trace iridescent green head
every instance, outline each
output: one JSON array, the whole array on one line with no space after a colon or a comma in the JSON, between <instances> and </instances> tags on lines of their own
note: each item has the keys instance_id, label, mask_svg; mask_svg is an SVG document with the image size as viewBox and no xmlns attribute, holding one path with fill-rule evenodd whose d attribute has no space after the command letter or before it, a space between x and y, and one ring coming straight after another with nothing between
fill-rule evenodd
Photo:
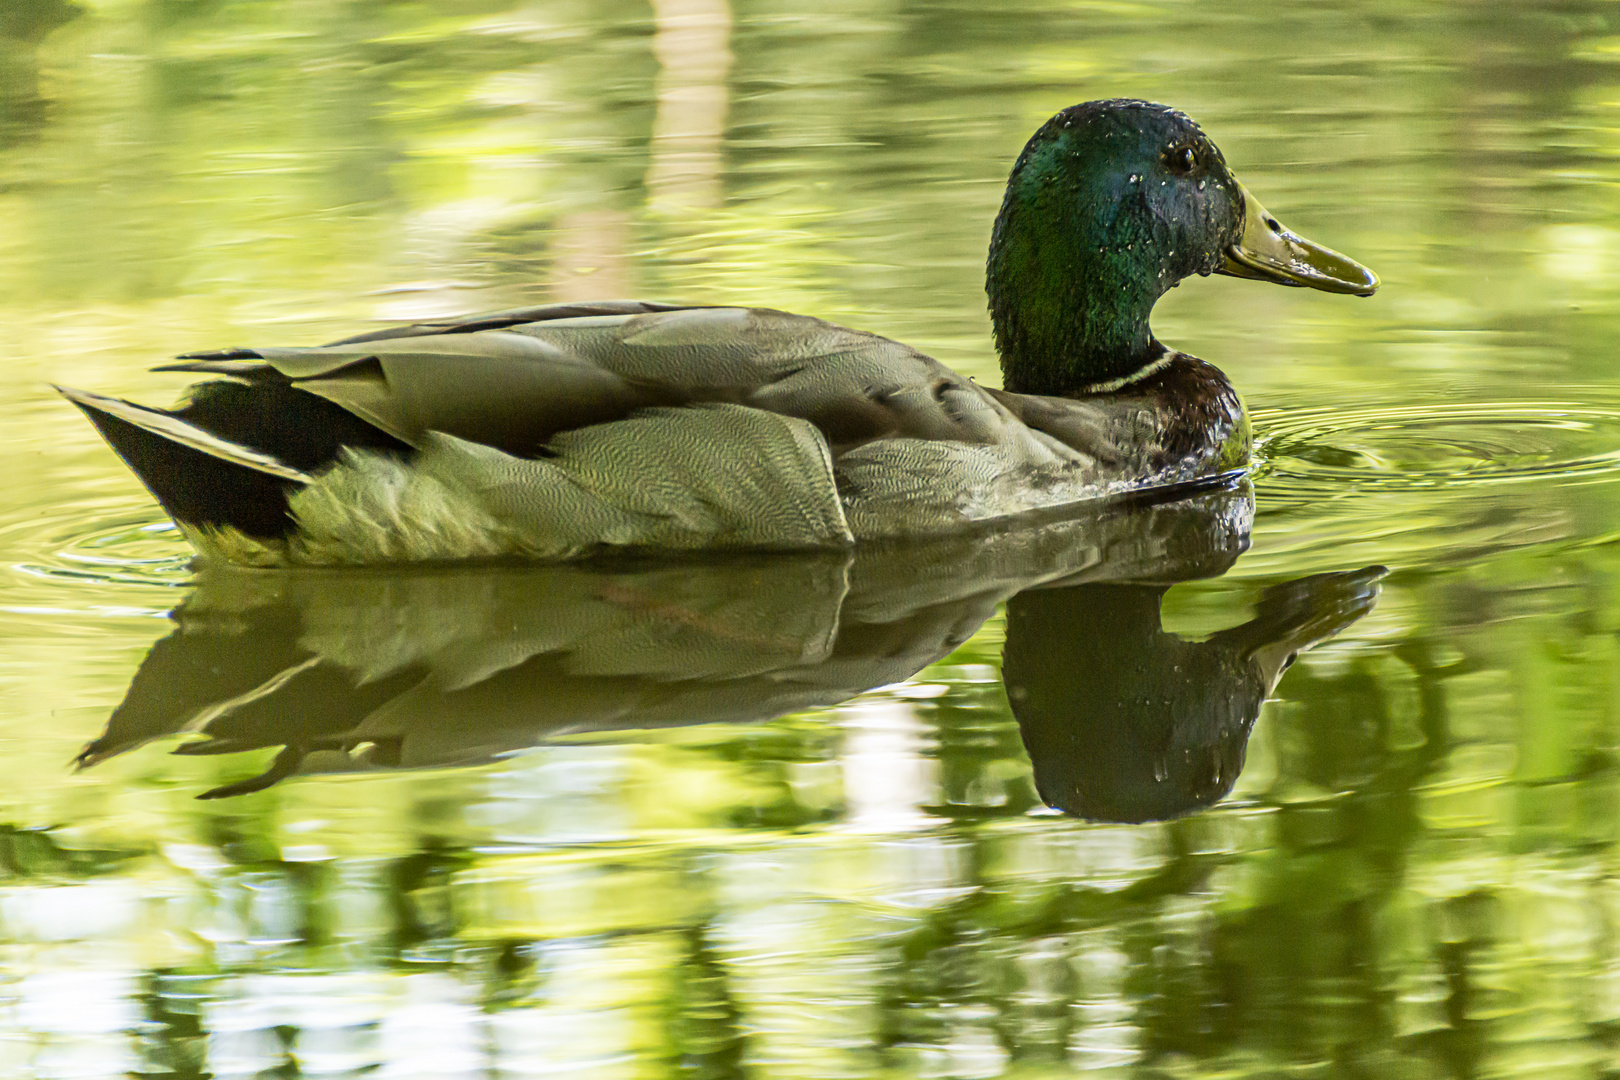
<instances>
[{"instance_id":1,"label":"iridescent green head","mask_svg":"<svg viewBox=\"0 0 1620 1080\"><path fill-rule=\"evenodd\" d=\"M1157 298L1184 278L1216 272L1368 296L1377 288L1377 277L1354 261L1296 236L1277 223L1231 174L1220 151L1191 119L1168 107L1134 100L1108 100L1075 105L1054 116L1033 135L1014 166L993 232L987 268L987 291L1007 389L1022 393L1075 394L1132 376L1164 354L1148 325Z\"/></svg>"}]
</instances>

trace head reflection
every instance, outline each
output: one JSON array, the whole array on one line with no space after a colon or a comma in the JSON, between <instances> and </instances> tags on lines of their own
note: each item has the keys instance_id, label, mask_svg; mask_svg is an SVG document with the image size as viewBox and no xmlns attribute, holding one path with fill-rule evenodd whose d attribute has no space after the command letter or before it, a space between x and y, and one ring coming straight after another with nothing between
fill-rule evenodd
<instances>
[{"instance_id":1,"label":"head reflection","mask_svg":"<svg viewBox=\"0 0 1620 1080\"><path fill-rule=\"evenodd\" d=\"M1215 800L1232 787L1255 712L1292 654L1352 622L1374 602L1374 572L1314 577L1270 590L1251 622L1197 643L1162 632L1158 604L1169 583L1223 573L1246 547L1254 506L1242 482L1159 502L1113 505L1016 530L805 556L475 568L264 573L221 568L202 571L195 590L171 616L177 628L150 651L104 731L77 759L85 767L165 736L193 732L174 752L191 755L281 748L266 772L204 793L213 798L250 793L298 774L474 765L563 736L706 723L759 721L843 701L870 688L902 681L962 645L1005 601L1009 606L1004 675L1043 798L1067 812L1122 821L1171 816Z\"/></svg>"},{"instance_id":2,"label":"head reflection","mask_svg":"<svg viewBox=\"0 0 1620 1080\"><path fill-rule=\"evenodd\" d=\"M1162 630L1161 603L1168 586L1161 584L1090 584L1027 591L1008 600L1003 675L1009 701L1032 761L1038 792L1047 805L1087 819L1132 822L1172 818L1209 805L1228 794L1244 764L1249 734L1263 702L1295 655L1354 622L1374 606L1382 567L1303 578L1265 591L1251 620L1196 642Z\"/></svg>"}]
</instances>

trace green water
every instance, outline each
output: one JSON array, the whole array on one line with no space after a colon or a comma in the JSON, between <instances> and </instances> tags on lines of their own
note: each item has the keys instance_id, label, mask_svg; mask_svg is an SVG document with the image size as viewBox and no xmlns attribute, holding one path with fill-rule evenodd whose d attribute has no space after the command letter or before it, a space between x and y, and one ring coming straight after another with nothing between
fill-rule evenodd
<instances>
[{"instance_id":1,"label":"green water","mask_svg":"<svg viewBox=\"0 0 1620 1080\"><path fill-rule=\"evenodd\" d=\"M575 0L4 0L0 28L0 1075L1043 1077L1615 1076L1620 1061L1620 25L1613 4L1038 2L1002 4ZM987 382L996 379L980 273L1009 163L1034 127L1063 105L1107 95L1162 99L1199 118L1248 187L1288 225L1375 268L1385 287L1363 301L1228 279L1191 280L1155 313L1160 338L1222 366L1252 406L1263 460L1247 490L955 548L729 564L312 575L196 574L179 536L51 381L166 403L186 381L145 368L189 348L326 341L379 323L564 299L625 296L782 307L898 337ZM1283 674L1253 727L1186 784L1220 801L1169 823L1088 823L1042 806L1091 766L1144 792L1183 783L1175 754L1137 778L1096 726L1081 739L1027 702L1177 712L1184 693L1257 704L1270 680L1232 669L1223 649L1259 624L1268 642L1324 641Z\"/></svg>"}]
</instances>

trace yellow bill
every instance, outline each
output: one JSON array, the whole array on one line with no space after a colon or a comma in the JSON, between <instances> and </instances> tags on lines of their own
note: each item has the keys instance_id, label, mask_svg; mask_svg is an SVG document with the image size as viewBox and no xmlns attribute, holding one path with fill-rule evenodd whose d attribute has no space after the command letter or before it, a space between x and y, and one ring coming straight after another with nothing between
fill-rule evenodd
<instances>
[{"instance_id":1,"label":"yellow bill","mask_svg":"<svg viewBox=\"0 0 1620 1080\"><path fill-rule=\"evenodd\" d=\"M1240 184L1245 202L1245 229L1238 242L1227 249L1225 264L1218 272L1237 277L1269 281L1289 286L1308 287L1335 293L1369 296L1379 287L1379 279L1373 272L1343 254L1314 243L1286 229Z\"/></svg>"}]
</instances>

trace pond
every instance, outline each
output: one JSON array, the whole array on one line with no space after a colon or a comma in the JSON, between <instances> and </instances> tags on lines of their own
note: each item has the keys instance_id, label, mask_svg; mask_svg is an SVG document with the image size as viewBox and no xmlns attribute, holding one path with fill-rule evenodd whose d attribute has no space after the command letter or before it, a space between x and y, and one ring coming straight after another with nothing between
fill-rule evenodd
<instances>
[{"instance_id":1,"label":"pond","mask_svg":"<svg viewBox=\"0 0 1620 1080\"><path fill-rule=\"evenodd\" d=\"M654 0L329 0L7 0L0 22L0 1072L16 1076L692 1076L823 1077L1610 1076L1620 1068L1620 15L1606 2L1187 4L1173 0ZM1155 311L1159 338L1222 367L1251 407L1260 458L1250 478L1190 496L1086 511L972 538L815 556L281 573L198 566L177 530L52 382L166 405L191 378L147 371L178 352L241 344L312 344L397 322L539 303L625 296L778 307L895 337L990 385L999 379L982 289L985 246L1010 164L1035 126L1069 103L1118 95L1168 102L1197 118L1250 189L1288 225L1375 268L1384 287L1367 301L1222 278L1191 279Z\"/></svg>"}]
</instances>

